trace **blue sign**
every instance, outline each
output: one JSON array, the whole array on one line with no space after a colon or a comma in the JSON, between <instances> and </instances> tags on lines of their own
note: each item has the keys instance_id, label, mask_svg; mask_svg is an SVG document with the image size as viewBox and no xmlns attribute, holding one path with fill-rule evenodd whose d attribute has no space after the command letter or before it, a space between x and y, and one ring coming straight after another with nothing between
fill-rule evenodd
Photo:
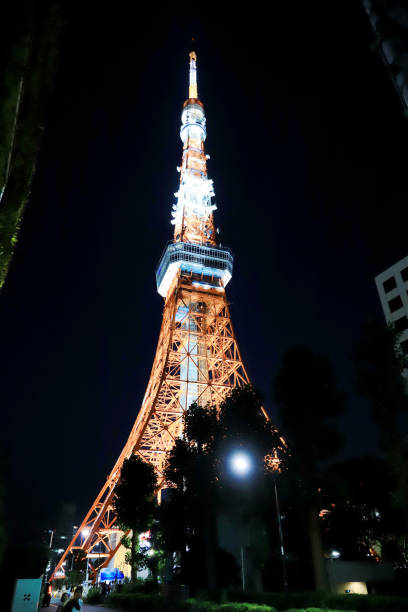
<instances>
[{"instance_id":1,"label":"blue sign","mask_svg":"<svg viewBox=\"0 0 408 612\"><path fill-rule=\"evenodd\" d=\"M14 594L12 606L12 612L36 612L38 608L41 588L42 578L36 579L17 579Z\"/></svg>"},{"instance_id":2,"label":"blue sign","mask_svg":"<svg viewBox=\"0 0 408 612\"><path fill-rule=\"evenodd\" d=\"M120 580L124 579L124 574L119 569L115 568L112 570L108 570L108 569L101 571L100 577L100 581L111 580Z\"/></svg>"}]
</instances>

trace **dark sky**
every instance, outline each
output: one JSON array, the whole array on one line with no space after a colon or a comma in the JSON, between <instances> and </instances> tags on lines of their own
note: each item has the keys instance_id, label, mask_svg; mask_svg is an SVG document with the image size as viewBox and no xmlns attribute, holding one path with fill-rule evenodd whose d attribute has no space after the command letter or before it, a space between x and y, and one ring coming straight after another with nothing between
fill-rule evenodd
<instances>
[{"instance_id":1,"label":"dark sky","mask_svg":"<svg viewBox=\"0 0 408 612\"><path fill-rule=\"evenodd\" d=\"M181 106L187 95L187 65L191 36L197 40L199 93L207 113L209 173L214 182L222 240L235 253L235 272L228 289L233 321L245 363L254 384L266 393L266 405L274 415L270 386L284 350L303 342L330 356L340 386L348 393L347 410L342 422L348 455L375 450L377 437L364 404L353 392L351 354L365 319L383 316L372 277L407 254L408 186L406 178L407 122L380 58L369 50L373 39L360 3L270 3L271 14L239 12L222 13L210 4L195 15L176 5L173 13L141 16L138 5L68 14L54 94L49 104L38 167L16 254L0 301L1 341L1 397L9 479L8 492L9 517L14 526L53 526L60 501L76 502L79 520L94 499L125 442L138 411L148 381L161 322L163 301L156 291L154 270L166 242L171 238L170 211L178 181L176 169L182 156L179 134Z\"/></svg>"}]
</instances>

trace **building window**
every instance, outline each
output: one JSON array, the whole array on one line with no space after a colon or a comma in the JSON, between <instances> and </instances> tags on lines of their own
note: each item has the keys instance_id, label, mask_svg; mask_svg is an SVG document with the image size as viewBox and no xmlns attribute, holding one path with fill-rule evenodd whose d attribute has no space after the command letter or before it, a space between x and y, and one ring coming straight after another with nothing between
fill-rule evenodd
<instances>
[{"instance_id":1,"label":"building window","mask_svg":"<svg viewBox=\"0 0 408 612\"><path fill-rule=\"evenodd\" d=\"M405 340L401 342L400 345L402 351L404 355L408 354L408 340Z\"/></svg>"},{"instance_id":2,"label":"building window","mask_svg":"<svg viewBox=\"0 0 408 612\"><path fill-rule=\"evenodd\" d=\"M406 316L404 316L394 321L394 324L396 331L401 332L408 328L408 320Z\"/></svg>"},{"instance_id":3,"label":"building window","mask_svg":"<svg viewBox=\"0 0 408 612\"><path fill-rule=\"evenodd\" d=\"M389 308L391 312L394 312L403 306L403 304L400 296L396 296L395 298L391 299L388 303Z\"/></svg>"},{"instance_id":4,"label":"building window","mask_svg":"<svg viewBox=\"0 0 408 612\"><path fill-rule=\"evenodd\" d=\"M400 271L401 276L404 282L408 281L408 266Z\"/></svg>"},{"instance_id":5,"label":"building window","mask_svg":"<svg viewBox=\"0 0 408 612\"><path fill-rule=\"evenodd\" d=\"M383 287L385 292L387 293L396 287L396 281L394 277L395 276L393 276L383 282Z\"/></svg>"},{"instance_id":6,"label":"building window","mask_svg":"<svg viewBox=\"0 0 408 612\"><path fill-rule=\"evenodd\" d=\"M397 286L396 281L394 276L390 277L390 278L383 282L383 287L385 292L387 293L389 292Z\"/></svg>"}]
</instances>

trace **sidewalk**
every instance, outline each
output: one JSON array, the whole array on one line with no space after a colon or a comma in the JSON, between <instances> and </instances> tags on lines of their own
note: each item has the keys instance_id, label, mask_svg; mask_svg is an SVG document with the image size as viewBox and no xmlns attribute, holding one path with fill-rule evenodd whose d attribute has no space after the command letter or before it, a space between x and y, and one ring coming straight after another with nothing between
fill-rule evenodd
<instances>
[{"instance_id":1,"label":"sidewalk","mask_svg":"<svg viewBox=\"0 0 408 612\"><path fill-rule=\"evenodd\" d=\"M81 612L120 612L118 610L110 607L106 607L101 604L99 605L90 605L84 603L81 609ZM59 605L60 601L53 598L49 608L39 608L40 612L42 611L47 612L55 612Z\"/></svg>"}]
</instances>

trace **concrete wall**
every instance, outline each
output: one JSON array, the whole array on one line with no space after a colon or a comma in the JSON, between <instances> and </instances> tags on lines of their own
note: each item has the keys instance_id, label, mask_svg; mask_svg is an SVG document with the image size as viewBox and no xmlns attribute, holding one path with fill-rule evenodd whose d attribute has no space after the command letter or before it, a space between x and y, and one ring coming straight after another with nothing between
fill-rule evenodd
<instances>
[{"instance_id":1,"label":"concrete wall","mask_svg":"<svg viewBox=\"0 0 408 612\"><path fill-rule=\"evenodd\" d=\"M366 582L391 582L394 578L394 572L391 563L377 563L373 561L362 562L354 561L328 560L326 564L327 573L329 578L329 582L332 592L341 593L349 592L354 593L367 594Z\"/></svg>"}]
</instances>

